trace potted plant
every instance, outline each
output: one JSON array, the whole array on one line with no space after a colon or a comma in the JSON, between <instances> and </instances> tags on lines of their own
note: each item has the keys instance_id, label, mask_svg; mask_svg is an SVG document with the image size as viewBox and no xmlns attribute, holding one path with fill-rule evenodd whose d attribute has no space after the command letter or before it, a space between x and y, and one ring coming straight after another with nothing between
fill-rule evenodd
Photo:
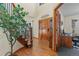
<instances>
[{"instance_id":1,"label":"potted plant","mask_svg":"<svg viewBox=\"0 0 79 59\"><path fill-rule=\"evenodd\" d=\"M26 26L26 21L24 19L25 16L29 14L28 13L27 11L26 13L22 7L20 7L20 5L15 6L15 8L13 8L12 13L12 15L10 15L7 11L7 10L2 2L1 4L0 2L0 27L3 29L8 41L9 41L11 46L11 50L10 54L13 55L13 47L16 42L17 38L20 36L20 32L22 29L23 28Z\"/></svg>"}]
</instances>

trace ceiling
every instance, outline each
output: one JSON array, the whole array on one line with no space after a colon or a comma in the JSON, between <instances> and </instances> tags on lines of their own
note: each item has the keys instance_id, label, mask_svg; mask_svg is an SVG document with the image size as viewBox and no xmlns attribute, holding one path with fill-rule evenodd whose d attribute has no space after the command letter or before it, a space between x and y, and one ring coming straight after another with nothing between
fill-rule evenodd
<instances>
[{"instance_id":1,"label":"ceiling","mask_svg":"<svg viewBox=\"0 0 79 59\"><path fill-rule=\"evenodd\" d=\"M79 3L64 3L61 7L60 9L63 15L65 16L69 16L77 14L79 14Z\"/></svg>"}]
</instances>

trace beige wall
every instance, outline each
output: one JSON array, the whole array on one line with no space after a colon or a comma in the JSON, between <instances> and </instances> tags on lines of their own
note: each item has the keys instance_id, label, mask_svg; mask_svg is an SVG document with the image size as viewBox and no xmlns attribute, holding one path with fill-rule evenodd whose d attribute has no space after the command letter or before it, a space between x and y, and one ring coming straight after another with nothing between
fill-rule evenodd
<instances>
[{"instance_id":1,"label":"beige wall","mask_svg":"<svg viewBox=\"0 0 79 59\"><path fill-rule=\"evenodd\" d=\"M67 33L72 33L72 21L71 17L64 17L64 31Z\"/></svg>"},{"instance_id":2,"label":"beige wall","mask_svg":"<svg viewBox=\"0 0 79 59\"><path fill-rule=\"evenodd\" d=\"M10 52L11 48L10 50L10 46L9 42L6 37L5 33L3 33L3 30L4 29L0 28L0 56L3 55L4 55L8 52ZM12 51L15 51L20 48L23 47L19 42L16 42L15 46L14 44L14 50Z\"/></svg>"}]
</instances>

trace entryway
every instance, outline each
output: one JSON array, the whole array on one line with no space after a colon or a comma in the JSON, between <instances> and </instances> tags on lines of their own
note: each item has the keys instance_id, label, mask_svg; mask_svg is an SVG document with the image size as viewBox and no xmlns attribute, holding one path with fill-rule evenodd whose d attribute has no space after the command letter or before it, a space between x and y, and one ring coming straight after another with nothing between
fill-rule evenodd
<instances>
[{"instance_id":1,"label":"entryway","mask_svg":"<svg viewBox=\"0 0 79 59\"><path fill-rule=\"evenodd\" d=\"M38 40L40 39L33 38L33 47L32 48L28 48L24 47L15 52L16 55L21 56L56 56L57 55L56 52L55 52L49 48L48 47L48 41L47 41L43 39L44 40Z\"/></svg>"}]
</instances>

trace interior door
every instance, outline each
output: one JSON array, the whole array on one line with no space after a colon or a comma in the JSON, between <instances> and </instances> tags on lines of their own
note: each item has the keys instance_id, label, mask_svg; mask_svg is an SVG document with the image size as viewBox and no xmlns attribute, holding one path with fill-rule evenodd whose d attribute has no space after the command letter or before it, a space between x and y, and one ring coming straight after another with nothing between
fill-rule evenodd
<instances>
[{"instance_id":1,"label":"interior door","mask_svg":"<svg viewBox=\"0 0 79 59\"><path fill-rule=\"evenodd\" d=\"M48 23L48 19L43 19L45 20L40 20L40 39L47 40L48 40L48 30L49 32Z\"/></svg>"},{"instance_id":2,"label":"interior door","mask_svg":"<svg viewBox=\"0 0 79 59\"><path fill-rule=\"evenodd\" d=\"M49 20L52 18L45 18L47 19L40 20L39 23L39 36L41 37L38 37L42 40L48 40L49 44L49 47L52 48L52 33L51 29L52 31L51 27L52 27L50 24L53 23ZM51 22L51 23L50 23L50 22Z\"/></svg>"}]
</instances>

